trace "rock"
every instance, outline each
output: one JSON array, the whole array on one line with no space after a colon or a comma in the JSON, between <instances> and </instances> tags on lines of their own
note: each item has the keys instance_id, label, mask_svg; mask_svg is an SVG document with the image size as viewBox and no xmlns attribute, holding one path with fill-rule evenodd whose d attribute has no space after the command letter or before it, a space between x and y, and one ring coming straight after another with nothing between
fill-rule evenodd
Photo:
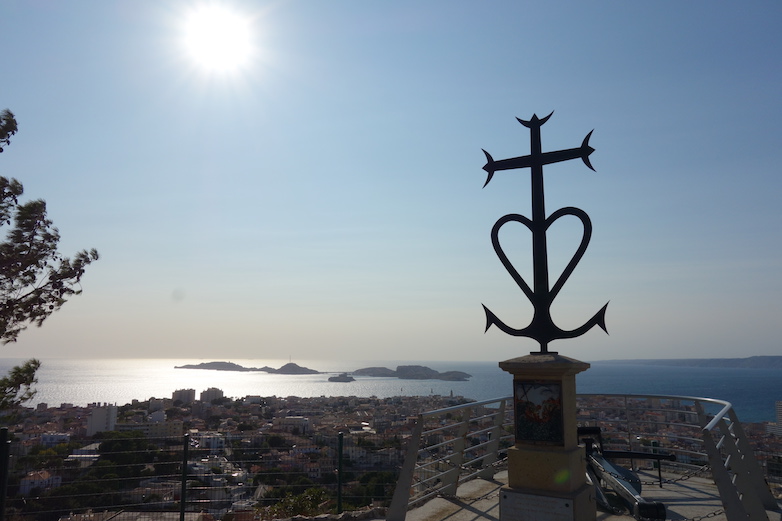
<instances>
[{"instance_id":1,"label":"rock","mask_svg":"<svg viewBox=\"0 0 782 521\"><path fill-rule=\"evenodd\" d=\"M397 377L396 371L383 367L368 367L370 368L359 369L355 371L351 371L353 375L365 376L378 377Z\"/></svg>"},{"instance_id":2,"label":"rock","mask_svg":"<svg viewBox=\"0 0 782 521\"><path fill-rule=\"evenodd\" d=\"M354 375L376 377L396 377L400 379L420 380L435 379L450 381L465 381L472 376L467 373L459 371L449 371L442 373L425 366L415 365L408 366L398 366L396 371L383 367L372 367L355 370L351 373Z\"/></svg>"},{"instance_id":3,"label":"rock","mask_svg":"<svg viewBox=\"0 0 782 521\"><path fill-rule=\"evenodd\" d=\"M179 366L175 366L175 368L192 369L202 369L228 371L237 371L241 372L256 371L262 371L267 373L293 375L304 374L319 374L319 371L300 366L294 363L289 363L284 365L280 368L276 369L266 366L260 368L246 367L230 362L215 361L196 364L190 364Z\"/></svg>"},{"instance_id":4,"label":"rock","mask_svg":"<svg viewBox=\"0 0 782 521\"><path fill-rule=\"evenodd\" d=\"M439 372L427 367L418 365L412 365L408 366L398 366L396 372L398 378L405 379L437 379L440 374Z\"/></svg>"},{"instance_id":5,"label":"rock","mask_svg":"<svg viewBox=\"0 0 782 521\"><path fill-rule=\"evenodd\" d=\"M278 374L294 375L301 374L319 374L319 371L300 366L294 363L289 363L284 365L280 368L272 372Z\"/></svg>"},{"instance_id":6,"label":"rock","mask_svg":"<svg viewBox=\"0 0 782 521\"><path fill-rule=\"evenodd\" d=\"M464 372L458 371L449 371L440 373L438 378L441 380L452 381L466 381L472 376L469 374Z\"/></svg>"},{"instance_id":7,"label":"rock","mask_svg":"<svg viewBox=\"0 0 782 521\"><path fill-rule=\"evenodd\" d=\"M196 364L188 364L180 366L175 366L175 368L194 369L203 369L227 371L260 371L256 368L247 368L231 362L217 361L212 362L208 362Z\"/></svg>"}]
</instances>

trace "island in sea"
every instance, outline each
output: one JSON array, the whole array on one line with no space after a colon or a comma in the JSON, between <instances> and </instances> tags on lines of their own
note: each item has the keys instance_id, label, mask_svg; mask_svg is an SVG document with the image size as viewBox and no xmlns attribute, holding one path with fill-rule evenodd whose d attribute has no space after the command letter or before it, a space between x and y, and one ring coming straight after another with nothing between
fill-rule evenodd
<instances>
[{"instance_id":1,"label":"island in sea","mask_svg":"<svg viewBox=\"0 0 782 521\"><path fill-rule=\"evenodd\" d=\"M449 381L467 381L472 375L459 371L453 371L439 372L428 367L417 365L408 365L404 366L398 366L395 371L384 367L372 367L360 369L352 372L353 375L376 377L395 377L400 379L419 380L433 379Z\"/></svg>"},{"instance_id":2,"label":"island in sea","mask_svg":"<svg viewBox=\"0 0 782 521\"><path fill-rule=\"evenodd\" d=\"M440 372L425 366L415 365L397 366L396 371L383 367L370 367L352 371L352 375L374 377L390 377L409 380L423 380L432 379L448 381L466 381L473 375L460 371L452 371ZM215 361L196 364L188 364L174 367L178 369L193 369L248 372L265 372L275 374L293 375L314 374L320 374L320 371L300 366L294 363L288 363L277 369L266 366L259 368L242 366L231 362ZM343 381L353 381L347 379Z\"/></svg>"},{"instance_id":3,"label":"island in sea","mask_svg":"<svg viewBox=\"0 0 782 521\"><path fill-rule=\"evenodd\" d=\"M245 367L231 362L215 361L196 364L188 364L180 366L175 366L176 369L201 369L225 371L256 372L265 372L275 374L291 375L312 374L319 374L319 371L300 366L294 363L288 363L277 369L266 366L261 368Z\"/></svg>"}]
</instances>

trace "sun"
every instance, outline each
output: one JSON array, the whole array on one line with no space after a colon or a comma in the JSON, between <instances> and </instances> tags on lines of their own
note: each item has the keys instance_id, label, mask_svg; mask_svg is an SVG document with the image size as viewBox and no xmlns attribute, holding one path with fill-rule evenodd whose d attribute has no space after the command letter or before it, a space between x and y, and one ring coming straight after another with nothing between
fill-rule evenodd
<instances>
[{"instance_id":1,"label":"sun","mask_svg":"<svg viewBox=\"0 0 782 521\"><path fill-rule=\"evenodd\" d=\"M232 73L247 67L251 62L253 50L251 19L223 5L203 5L191 11L185 18L183 40L186 51L195 64L204 71L210 73Z\"/></svg>"}]
</instances>

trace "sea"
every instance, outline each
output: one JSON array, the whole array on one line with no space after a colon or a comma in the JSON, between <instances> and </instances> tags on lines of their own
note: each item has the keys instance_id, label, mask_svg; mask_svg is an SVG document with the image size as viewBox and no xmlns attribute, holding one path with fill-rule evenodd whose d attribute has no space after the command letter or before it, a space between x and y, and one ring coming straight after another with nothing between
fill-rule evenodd
<instances>
[{"instance_id":1,"label":"sea","mask_svg":"<svg viewBox=\"0 0 782 521\"><path fill-rule=\"evenodd\" d=\"M174 390L195 389L197 395L206 388L216 387L232 398L251 396L305 397L336 396L377 397L447 395L461 396L480 401L512 395L512 376L498 368L498 362L395 361L281 360L225 359L245 367L279 367L291 361L301 366L317 370L321 374L305 375L284 375L261 372L242 372L175 368L179 366L219 360L157 359L41 359L35 396L27 405L32 407L45 402L50 408L68 404L83 406L93 403L124 404L156 398L170 398ZM628 362L596 362L576 377L577 393L582 394L654 394L714 398L731 402L741 422L775 421L775 401L782 401L782 375L778 369L676 367ZM386 367L393 369L400 365L423 365L439 371L462 371L473 375L467 381L403 380L392 378L356 376L353 382L328 382L328 376L367 367ZM5 375L13 366L23 363L24 359L0 359L0 374Z\"/></svg>"}]
</instances>

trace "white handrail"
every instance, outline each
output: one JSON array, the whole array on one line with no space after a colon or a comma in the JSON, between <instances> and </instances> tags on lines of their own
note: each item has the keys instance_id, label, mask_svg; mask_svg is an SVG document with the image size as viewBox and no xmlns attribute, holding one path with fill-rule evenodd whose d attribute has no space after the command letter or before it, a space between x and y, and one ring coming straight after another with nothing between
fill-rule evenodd
<instances>
[{"instance_id":1,"label":"white handrail","mask_svg":"<svg viewBox=\"0 0 782 521\"><path fill-rule=\"evenodd\" d=\"M654 449L675 453L683 459L678 462L659 461L672 470L679 468L700 469L708 460L729 520L741 519L743 515L754 515L762 505L770 509L776 508L776 502L763 481L762 469L757 462L730 403L723 400L699 397L650 394L578 394L579 421L598 425L604 429L604 439L615 443L624 439L628 450L640 449L639 443L656 443ZM387 521L403 521L408 507L437 495L454 494L459 483L475 477L492 477L493 467L486 468L485 461L497 462L502 438L509 447L513 442L511 413L506 416L506 405L513 397L504 397L419 413L395 495L388 513ZM502 412L502 418L490 414L484 410L490 407ZM471 436L485 435L491 431L488 439L475 441ZM720 410L712 416L706 412L706 407Z\"/></svg>"}]
</instances>

